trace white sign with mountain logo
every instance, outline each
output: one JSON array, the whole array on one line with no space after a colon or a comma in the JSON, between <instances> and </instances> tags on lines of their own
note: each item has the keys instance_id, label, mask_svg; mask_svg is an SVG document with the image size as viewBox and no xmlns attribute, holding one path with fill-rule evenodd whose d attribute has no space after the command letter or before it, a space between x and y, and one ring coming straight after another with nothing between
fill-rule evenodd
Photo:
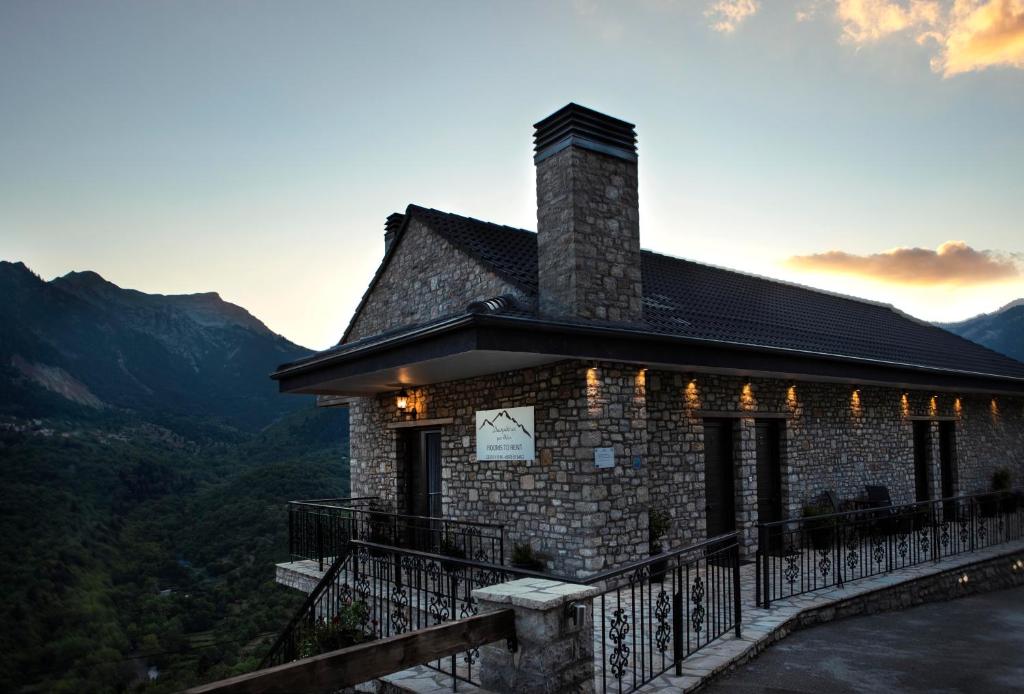
<instances>
[{"instance_id":1,"label":"white sign with mountain logo","mask_svg":"<svg viewBox=\"0 0 1024 694\"><path fill-rule=\"evenodd\" d=\"M478 461L499 461L503 460L530 461L535 460L534 421L534 406L476 411L476 453Z\"/></svg>"}]
</instances>

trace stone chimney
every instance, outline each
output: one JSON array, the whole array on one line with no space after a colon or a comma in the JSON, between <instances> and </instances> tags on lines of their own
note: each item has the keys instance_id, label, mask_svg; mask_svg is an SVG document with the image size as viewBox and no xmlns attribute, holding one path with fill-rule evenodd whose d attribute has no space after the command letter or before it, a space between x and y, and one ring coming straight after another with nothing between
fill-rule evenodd
<instances>
[{"instance_id":1,"label":"stone chimney","mask_svg":"<svg viewBox=\"0 0 1024 694\"><path fill-rule=\"evenodd\" d=\"M588 319L628 323L639 322L642 317L642 291L639 236L637 148L634 125L571 103L535 124L535 163L537 168L539 309L542 315L553 318Z\"/></svg>"},{"instance_id":2,"label":"stone chimney","mask_svg":"<svg viewBox=\"0 0 1024 694\"><path fill-rule=\"evenodd\" d=\"M386 218L384 239L385 247L385 255L389 251L404 220L405 215L397 212L391 214Z\"/></svg>"}]
</instances>

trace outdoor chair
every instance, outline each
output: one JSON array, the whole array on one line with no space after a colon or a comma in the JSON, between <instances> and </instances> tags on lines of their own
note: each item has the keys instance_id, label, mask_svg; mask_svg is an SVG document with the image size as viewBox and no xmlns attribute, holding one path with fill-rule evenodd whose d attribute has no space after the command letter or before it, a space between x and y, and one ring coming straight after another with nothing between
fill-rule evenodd
<instances>
[{"instance_id":1,"label":"outdoor chair","mask_svg":"<svg viewBox=\"0 0 1024 694\"><path fill-rule=\"evenodd\" d=\"M893 533L897 528L897 522L899 513L897 509L892 508L893 504L890 493L887 487L883 485L865 485L865 493L868 507L871 511L872 524L875 531L886 533Z\"/></svg>"}]
</instances>

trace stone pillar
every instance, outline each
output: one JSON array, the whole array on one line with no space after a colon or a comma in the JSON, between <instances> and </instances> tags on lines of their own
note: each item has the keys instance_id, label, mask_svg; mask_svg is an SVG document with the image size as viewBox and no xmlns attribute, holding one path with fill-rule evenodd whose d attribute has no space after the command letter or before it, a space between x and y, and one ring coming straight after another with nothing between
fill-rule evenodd
<instances>
[{"instance_id":1,"label":"stone pillar","mask_svg":"<svg viewBox=\"0 0 1024 694\"><path fill-rule=\"evenodd\" d=\"M481 612L491 609L514 609L517 647L513 653L504 642L481 646L480 677L483 688L501 694L523 693L536 694L554 694L573 692L594 692L594 658L593 598L600 593L599 588L544 579L522 579L475 590L472 594L479 604Z\"/></svg>"},{"instance_id":2,"label":"stone pillar","mask_svg":"<svg viewBox=\"0 0 1024 694\"><path fill-rule=\"evenodd\" d=\"M758 513L757 504L756 449L755 419L743 417L737 420L733 430L734 437L735 493L736 528L739 532L738 540L740 556L753 556L756 550L758 541L757 532Z\"/></svg>"},{"instance_id":3,"label":"stone pillar","mask_svg":"<svg viewBox=\"0 0 1024 694\"><path fill-rule=\"evenodd\" d=\"M931 499L938 499L942 498L942 479L940 449L939 438L939 424L936 420L929 423L928 440L928 459L927 461L929 490Z\"/></svg>"}]
</instances>

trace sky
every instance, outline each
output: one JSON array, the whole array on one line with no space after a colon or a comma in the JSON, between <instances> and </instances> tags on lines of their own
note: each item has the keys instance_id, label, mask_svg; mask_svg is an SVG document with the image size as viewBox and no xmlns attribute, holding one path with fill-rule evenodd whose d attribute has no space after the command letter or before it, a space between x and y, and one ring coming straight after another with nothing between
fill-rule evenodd
<instances>
[{"instance_id":1,"label":"sky","mask_svg":"<svg viewBox=\"0 0 1024 694\"><path fill-rule=\"evenodd\" d=\"M22 261L46 279L87 268L124 287L155 293L218 292L296 343L319 350L337 342L382 256L384 217L413 203L528 229L536 229L532 124L572 100L638 125L642 246L659 252L880 301L927 320L956 321L1024 297L1024 0L685 0L497 2L62 2L0 1L0 259Z\"/></svg>"}]
</instances>

